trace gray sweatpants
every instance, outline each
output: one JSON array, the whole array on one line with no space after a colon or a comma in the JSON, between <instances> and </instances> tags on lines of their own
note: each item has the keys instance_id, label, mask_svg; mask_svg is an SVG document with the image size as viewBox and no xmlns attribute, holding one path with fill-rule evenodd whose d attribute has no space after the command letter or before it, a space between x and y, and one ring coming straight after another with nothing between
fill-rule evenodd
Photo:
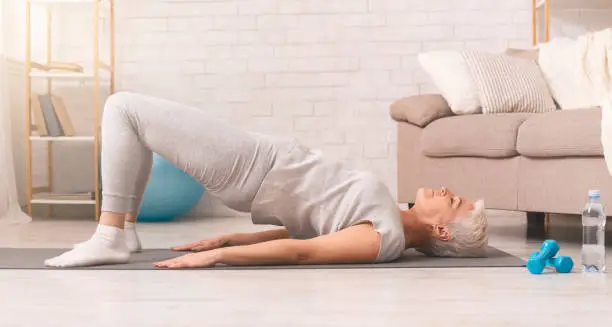
<instances>
[{"instance_id":1,"label":"gray sweatpants","mask_svg":"<svg viewBox=\"0 0 612 327\"><path fill-rule=\"evenodd\" d=\"M240 130L209 115L203 110L179 104L166 100L128 92L120 92L110 96L107 100L103 113L101 137L102 198L102 211L121 213L137 213L152 169L152 152L156 153L203 184L208 192L219 199L227 206L235 210L246 212L250 211L252 201L258 191L265 176L272 167L279 148L271 138Z\"/></svg>"}]
</instances>

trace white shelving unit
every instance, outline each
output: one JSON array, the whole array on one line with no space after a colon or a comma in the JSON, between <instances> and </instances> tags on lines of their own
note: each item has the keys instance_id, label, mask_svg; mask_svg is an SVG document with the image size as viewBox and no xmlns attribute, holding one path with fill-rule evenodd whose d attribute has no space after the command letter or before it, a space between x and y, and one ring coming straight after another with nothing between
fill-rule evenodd
<instances>
[{"instance_id":1,"label":"white shelving unit","mask_svg":"<svg viewBox=\"0 0 612 327\"><path fill-rule=\"evenodd\" d=\"M91 142L95 140L95 136L69 136L71 137L63 136L58 137L40 136L30 136L30 140L33 141L63 141L70 142L89 141Z\"/></svg>"},{"instance_id":2,"label":"white shelving unit","mask_svg":"<svg viewBox=\"0 0 612 327\"><path fill-rule=\"evenodd\" d=\"M30 2L33 4L60 4L73 3L71 4L78 3L88 3L92 4L97 1L95 0L31 0Z\"/></svg>"},{"instance_id":3,"label":"white shelving unit","mask_svg":"<svg viewBox=\"0 0 612 327\"><path fill-rule=\"evenodd\" d=\"M99 122L101 114L100 95L100 89L103 82L108 83L109 94L114 93L114 0L26 0L26 90L27 158L26 162L27 178L27 205L28 213L32 216L32 204L63 205L94 205L95 219L99 217L100 210L99 159ZM46 65L52 64L52 19L54 10L70 10L75 6L83 6L91 11L91 21L94 33L90 39L93 50L93 56L89 62L92 67L82 72L55 70L43 70L32 61L32 10L34 6L41 8L46 11L47 20L46 33ZM93 83L93 91L94 135L88 136L42 136L32 135L32 80L42 80L47 84L46 90L50 95L53 91L53 84L55 80L70 80ZM94 180L94 190L85 193L68 195L52 193L53 159L52 146L53 142L89 142L93 144ZM48 142L48 192L34 193L32 185L32 142ZM103 20L108 21L110 32L109 62L105 63L100 60L100 26Z\"/></svg>"},{"instance_id":4,"label":"white shelving unit","mask_svg":"<svg viewBox=\"0 0 612 327\"><path fill-rule=\"evenodd\" d=\"M34 71L30 73L30 77L35 78L42 78L63 79L94 79L95 77L93 73L87 73L55 72Z\"/></svg>"},{"instance_id":5,"label":"white shelving unit","mask_svg":"<svg viewBox=\"0 0 612 327\"><path fill-rule=\"evenodd\" d=\"M73 72L55 72L35 71L30 72L30 77L36 79L43 79L66 80L73 80L90 81L98 78L100 82L109 82L111 78L108 74L98 74L98 76L92 72L85 72L81 73Z\"/></svg>"},{"instance_id":6,"label":"white shelving unit","mask_svg":"<svg viewBox=\"0 0 612 327\"><path fill-rule=\"evenodd\" d=\"M71 5L78 4L76 5L85 4L93 4L98 3L101 7L105 7L109 6L111 1L109 0L102 1L98 0L30 0L30 3L34 5Z\"/></svg>"},{"instance_id":7,"label":"white shelving unit","mask_svg":"<svg viewBox=\"0 0 612 327\"><path fill-rule=\"evenodd\" d=\"M64 205L68 204L73 205L89 205L94 204L97 202L94 200L81 200L59 199L39 199L33 198L31 201L32 204L60 204Z\"/></svg>"}]
</instances>

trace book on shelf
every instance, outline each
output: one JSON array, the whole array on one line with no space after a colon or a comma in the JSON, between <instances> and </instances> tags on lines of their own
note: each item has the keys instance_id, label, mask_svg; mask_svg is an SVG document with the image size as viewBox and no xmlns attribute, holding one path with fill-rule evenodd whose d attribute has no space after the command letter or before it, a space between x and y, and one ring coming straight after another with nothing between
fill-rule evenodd
<instances>
[{"instance_id":1,"label":"book on shelf","mask_svg":"<svg viewBox=\"0 0 612 327\"><path fill-rule=\"evenodd\" d=\"M50 95L52 104L55 111L57 117L59 121L63 132L65 136L75 136L76 132L67 111L63 101L61 98L55 95Z\"/></svg>"},{"instance_id":2,"label":"book on shelf","mask_svg":"<svg viewBox=\"0 0 612 327\"><path fill-rule=\"evenodd\" d=\"M38 96L34 95L31 100L31 104L34 118L34 128L40 136L48 136L49 134L46 125L40 102Z\"/></svg>"},{"instance_id":3,"label":"book on shelf","mask_svg":"<svg viewBox=\"0 0 612 327\"><path fill-rule=\"evenodd\" d=\"M54 107L50 96L46 95L38 95L39 102L42 110L44 119L48 132L49 136L56 137L60 136L64 136L62 128L60 123L55 113Z\"/></svg>"},{"instance_id":4,"label":"book on shelf","mask_svg":"<svg viewBox=\"0 0 612 327\"><path fill-rule=\"evenodd\" d=\"M33 94L31 101L32 109L35 122L32 127L37 132L39 136L49 136L53 137L66 136L75 136L76 134L74 127L63 101L60 97L52 94Z\"/></svg>"},{"instance_id":5,"label":"book on shelf","mask_svg":"<svg viewBox=\"0 0 612 327\"><path fill-rule=\"evenodd\" d=\"M49 72L53 71L82 73L84 71L82 66L76 63L64 62L55 61L57 62L51 62L47 64L43 64L36 62L32 61L31 64L32 68L44 71Z\"/></svg>"}]
</instances>

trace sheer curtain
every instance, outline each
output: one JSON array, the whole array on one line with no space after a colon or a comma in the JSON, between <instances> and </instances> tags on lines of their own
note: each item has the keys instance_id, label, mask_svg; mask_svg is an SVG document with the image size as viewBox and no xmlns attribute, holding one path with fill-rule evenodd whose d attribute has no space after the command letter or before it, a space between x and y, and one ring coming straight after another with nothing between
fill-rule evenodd
<instances>
[{"instance_id":1,"label":"sheer curtain","mask_svg":"<svg viewBox=\"0 0 612 327\"><path fill-rule=\"evenodd\" d=\"M8 28L4 24L6 12L4 6L6 1L0 1L0 225L11 224L29 223L32 219L23 212L18 201L15 174L14 159L11 138L11 115L9 101L7 66L5 51L5 34Z\"/></svg>"}]
</instances>

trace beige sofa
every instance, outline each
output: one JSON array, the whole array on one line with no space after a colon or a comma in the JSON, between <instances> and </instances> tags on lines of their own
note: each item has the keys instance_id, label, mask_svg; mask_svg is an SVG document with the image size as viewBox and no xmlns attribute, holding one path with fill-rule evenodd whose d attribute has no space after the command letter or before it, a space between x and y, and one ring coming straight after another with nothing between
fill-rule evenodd
<instances>
[{"instance_id":1,"label":"beige sofa","mask_svg":"<svg viewBox=\"0 0 612 327\"><path fill-rule=\"evenodd\" d=\"M465 115L454 115L443 97L437 94L427 94L404 98L392 104L390 110L391 116L397 123L398 196L401 203L414 203L416 190L420 187L438 187L444 185L456 193L469 198L485 198L486 208L527 212L531 224L544 224L544 213L579 214L586 200L589 189L600 189L605 206L612 212L612 179L606 167L600 142L600 127L601 109L560 110L542 114L529 114L515 113L488 115L483 114Z\"/></svg>"}]
</instances>

